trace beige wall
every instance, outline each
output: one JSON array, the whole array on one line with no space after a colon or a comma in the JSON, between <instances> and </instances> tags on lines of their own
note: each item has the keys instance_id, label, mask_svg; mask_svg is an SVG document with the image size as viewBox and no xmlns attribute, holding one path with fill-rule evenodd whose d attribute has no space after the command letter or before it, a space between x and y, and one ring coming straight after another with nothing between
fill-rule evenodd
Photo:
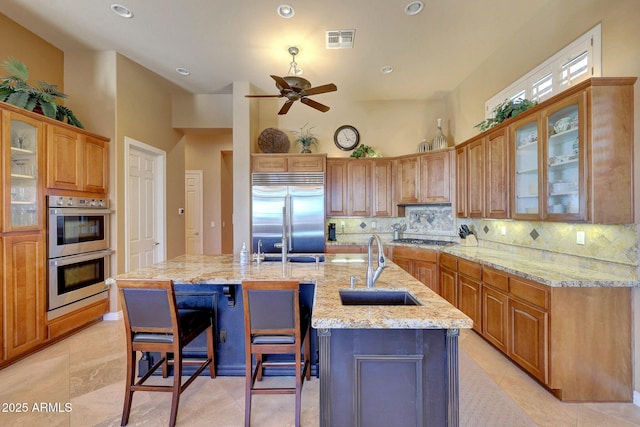
<instances>
[{"instance_id":1,"label":"beige wall","mask_svg":"<svg viewBox=\"0 0 640 427\"><path fill-rule=\"evenodd\" d=\"M297 153L301 148L294 143L296 137L291 131L297 131L306 124L313 128L313 132L319 140L318 146L311 149L315 152L327 153L330 157L348 157L352 153L339 150L333 142L334 131L341 125L350 124L357 128L361 137L361 143L372 147L383 156L394 156L416 152L418 144L425 138L431 140L435 135L437 122L437 118L443 118L443 131L448 132L448 120L445 114L445 101L417 101L413 100L395 101L379 101L361 102L340 97L340 87L337 92L313 96L314 100L328 105L331 109L325 114L300 103L294 104L287 114L282 116L277 114L284 101L266 99L252 100L259 108L260 119L258 124L259 132L270 127L278 128L288 134L291 143L290 152ZM254 152L261 152L253 140Z\"/></svg>"},{"instance_id":2,"label":"beige wall","mask_svg":"<svg viewBox=\"0 0 640 427\"><path fill-rule=\"evenodd\" d=\"M29 81L34 82L41 80L49 83L58 85L61 90L65 91L64 80L64 53L49 43L0 13L0 63L9 57L13 57L23 62L29 70ZM5 76L5 70L1 67L0 75Z\"/></svg>"},{"instance_id":3,"label":"beige wall","mask_svg":"<svg viewBox=\"0 0 640 427\"><path fill-rule=\"evenodd\" d=\"M124 160L124 137L129 137L166 152L166 239L167 257L171 258L184 253L184 217L178 214L178 209L184 206L184 187L185 149L182 133L172 128L171 96L173 92L181 92L182 90L118 53L116 67L117 83L116 106L116 137L112 144L116 157L116 182L117 204L124 207L124 178L127 172L123 170ZM123 242L124 230L124 217L120 214L118 224L118 240ZM123 264L122 254L118 254L119 270Z\"/></svg>"},{"instance_id":4,"label":"beige wall","mask_svg":"<svg viewBox=\"0 0 640 427\"><path fill-rule=\"evenodd\" d=\"M233 138L231 128L223 131L203 135L197 134L188 134L184 136L185 146L185 168L189 170L203 170L203 253L208 254L220 254L222 245L221 237L222 229L222 221L220 201L222 197L223 186L228 186L228 183L221 182L221 150L231 150L233 146ZM217 225L213 229L210 225L212 221Z\"/></svg>"}]
</instances>

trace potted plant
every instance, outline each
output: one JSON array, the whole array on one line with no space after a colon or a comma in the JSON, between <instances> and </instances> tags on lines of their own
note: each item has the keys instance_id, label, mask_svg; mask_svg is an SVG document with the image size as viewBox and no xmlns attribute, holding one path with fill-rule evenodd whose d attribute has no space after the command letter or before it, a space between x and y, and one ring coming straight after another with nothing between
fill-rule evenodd
<instances>
[{"instance_id":1,"label":"potted plant","mask_svg":"<svg viewBox=\"0 0 640 427\"><path fill-rule=\"evenodd\" d=\"M367 145L360 145L352 152L351 157L358 158L370 157L372 158L381 157L381 155L375 152L375 150L371 147Z\"/></svg>"},{"instance_id":2,"label":"potted plant","mask_svg":"<svg viewBox=\"0 0 640 427\"><path fill-rule=\"evenodd\" d=\"M295 142L301 146L301 153L311 153L310 146L318 144L318 139L310 132L314 127L307 128L308 122L298 131L292 131L297 137Z\"/></svg>"},{"instance_id":3,"label":"potted plant","mask_svg":"<svg viewBox=\"0 0 640 427\"><path fill-rule=\"evenodd\" d=\"M496 106L493 110L493 116L474 126L483 132L493 127L507 119L514 117L523 112L537 105L538 101L532 101L525 99L517 99L515 100L506 100Z\"/></svg>"},{"instance_id":4,"label":"potted plant","mask_svg":"<svg viewBox=\"0 0 640 427\"><path fill-rule=\"evenodd\" d=\"M47 117L68 123L79 128L83 128L83 126L70 109L57 104L55 100L66 98L67 95L59 91L57 85L46 83L48 82L40 81L35 85L28 83L29 73L25 64L14 58L9 58L1 64L10 75L1 78L0 83L0 100L7 103L24 109L42 114Z\"/></svg>"}]
</instances>

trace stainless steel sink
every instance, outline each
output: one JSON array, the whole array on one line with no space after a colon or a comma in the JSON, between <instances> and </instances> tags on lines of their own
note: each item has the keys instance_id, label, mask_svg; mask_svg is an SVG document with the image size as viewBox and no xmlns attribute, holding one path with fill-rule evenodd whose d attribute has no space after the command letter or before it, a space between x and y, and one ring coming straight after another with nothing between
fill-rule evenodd
<instances>
[{"instance_id":1,"label":"stainless steel sink","mask_svg":"<svg viewBox=\"0 0 640 427\"><path fill-rule=\"evenodd\" d=\"M400 306L414 306L423 305L412 295L406 291L381 291L339 290L342 305L368 305L372 306L377 305Z\"/></svg>"},{"instance_id":2,"label":"stainless steel sink","mask_svg":"<svg viewBox=\"0 0 640 427\"><path fill-rule=\"evenodd\" d=\"M289 254L287 258L289 262L296 263L307 263L324 262L325 260L324 255L306 255L302 254L298 255L294 254ZM264 256L263 262L281 262L282 256L278 254L273 255L269 254Z\"/></svg>"}]
</instances>

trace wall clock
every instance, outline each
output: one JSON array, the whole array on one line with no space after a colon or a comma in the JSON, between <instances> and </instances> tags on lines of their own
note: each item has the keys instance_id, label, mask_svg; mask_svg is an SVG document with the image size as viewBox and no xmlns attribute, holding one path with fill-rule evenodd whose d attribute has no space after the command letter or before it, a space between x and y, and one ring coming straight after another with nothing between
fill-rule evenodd
<instances>
[{"instance_id":1,"label":"wall clock","mask_svg":"<svg viewBox=\"0 0 640 427\"><path fill-rule=\"evenodd\" d=\"M334 142L339 149L346 151L352 150L357 147L360 141L360 136L358 130L354 127L350 125L343 125L336 130L334 134Z\"/></svg>"}]
</instances>

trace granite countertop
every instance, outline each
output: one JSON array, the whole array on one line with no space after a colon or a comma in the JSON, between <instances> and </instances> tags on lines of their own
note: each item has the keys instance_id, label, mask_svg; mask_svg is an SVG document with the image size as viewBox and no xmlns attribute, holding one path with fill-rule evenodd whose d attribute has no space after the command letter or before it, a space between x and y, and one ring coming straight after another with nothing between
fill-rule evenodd
<instances>
[{"instance_id":1,"label":"granite countertop","mask_svg":"<svg viewBox=\"0 0 640 427\"><path fill-rule=\"evenodd\" d=\"M441 248L441 251L475 262L552 287L640 287L637 277L625 273L619 269L617 271L613 265L610 272L605 272L584 268L553 260L553 255L547 260L539 260L505 251L491 248L454 245Z\"/></svg>"},{"instance_id":2,"label":"granite countertop","mask_svg":"<svg viewBox=\"0 0 640 427\"><path fill-rule=\"evenodd\" d=\"M312 283L316 284L312 320L313 328L345 329L467 329L473 326L472 320L412 276L387 259L387 265L372 290L407 290L421 302L423 306L342 306L338 290L349 288L349 278L354 275L360 279L356 282L356 289L364 292L371 291L365 288L366 254L326 254L323 263L288 263L283 266L281 262L269 262L258 265L254 262L241 266L238 258L231 255L185 255L128 273L118 275L115 279L129 278L148 279L172 279L176 283L211 284L239 284L246 279L262 279L266 280L289 279L298 280L302 283Z\"/></svg>"}]
</instances>

